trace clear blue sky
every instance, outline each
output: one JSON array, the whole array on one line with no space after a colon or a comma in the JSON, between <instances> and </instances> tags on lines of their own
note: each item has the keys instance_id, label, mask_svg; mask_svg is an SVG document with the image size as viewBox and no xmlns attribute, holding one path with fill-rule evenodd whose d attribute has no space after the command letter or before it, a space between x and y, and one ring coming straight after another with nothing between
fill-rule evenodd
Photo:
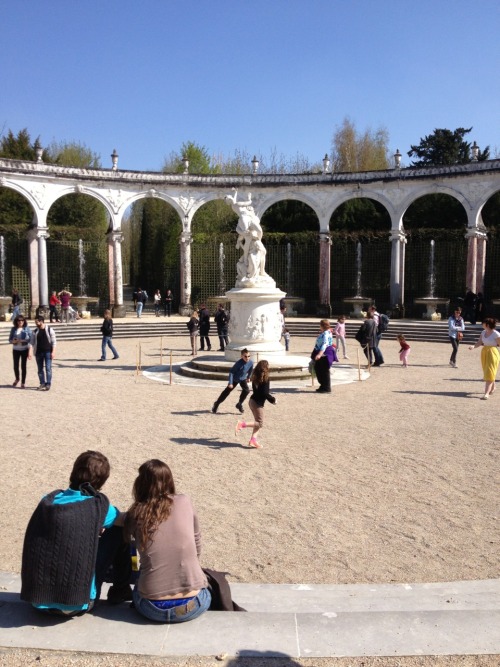
<instances>
[{"instance_id":1,"label":"clear blue sky","mask_svg":"<svg viewBox=\"0 0 500 667\"><path fill-rule=\"evenodd\" d=\"M79 141L100 155L104 167L111 167L110 154L116 147L122 169L160 170L165 157L190 139L206 147L210 154L232 155L236 149L267 157L273 149L292 159L298 152L316 163L330 150L333 131L348 115L360 131L383 126L389 131L391 152L399 148L407 165L410 145L437 128L474 127L469 139L491 146L493 156L500 155L500 0L0 0L0 131L28 129L33 138L40 136L43 146L53 141Z\"/></svg>"}]
</instances>

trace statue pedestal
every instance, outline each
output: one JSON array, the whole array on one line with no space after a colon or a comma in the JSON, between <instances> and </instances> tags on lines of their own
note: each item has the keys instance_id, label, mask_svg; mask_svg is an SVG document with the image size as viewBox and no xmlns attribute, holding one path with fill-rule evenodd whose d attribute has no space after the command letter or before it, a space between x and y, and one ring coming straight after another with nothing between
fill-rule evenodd
<instances>
[{"instance_id":1,"label":"statue pedestal","mask_svg":"<svg viewBox=\"0 0 500 667\"><path fill-rule=\"evenodd\" d=\"M252 287L234 288L226 293L226 297L231 305L229 329L230 344L226 347L225 356L227 360L235 361L240 358L242 349L246 348L251 352L254 363L259 359L264 359L274 356L283 356L285 352L284 345L280 344L281 332L281 325L279 305L279 300L285 297L285 293L274 287Z\"/></svg>"}]
</instances>

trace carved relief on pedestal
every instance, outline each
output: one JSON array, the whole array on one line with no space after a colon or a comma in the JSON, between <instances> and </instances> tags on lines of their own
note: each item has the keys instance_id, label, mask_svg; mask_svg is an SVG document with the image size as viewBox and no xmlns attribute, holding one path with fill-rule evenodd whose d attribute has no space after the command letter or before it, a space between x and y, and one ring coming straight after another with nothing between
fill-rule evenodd
<instances>
[{"instance_id":1,"label":"carved relief on pedestal","mask_svg":"<svg viewBox=\"0 0 500 667\"><path fill-rule=\"evenodd\" d=\"M248 319L246 329L246 333L247 337L256 342L263 340L266 336L266 327L269 320L267 316L263 313L259 315L257 314L250 315Z\"/></svg>"}]
</instances>

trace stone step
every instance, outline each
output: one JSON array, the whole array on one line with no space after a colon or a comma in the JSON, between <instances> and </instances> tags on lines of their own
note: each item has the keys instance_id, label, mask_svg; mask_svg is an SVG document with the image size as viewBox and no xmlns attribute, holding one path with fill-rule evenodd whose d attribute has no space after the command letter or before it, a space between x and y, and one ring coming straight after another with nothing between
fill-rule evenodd
<instances>
[{"instance_id":1,"label":"stone step","mask_svg":"<svg viewBox=\"0 0 500 667\"><path fill-rule=\"evenodd\" d=\"M70 651L163 656L223 656L315 658L353 656L499 655L500 651L500 580L415 584L308 585L302 584L231 584L233 599L246 609L247 613L208 612L190 623L168 626L152 623L140 617L127 603L113 607L101 603L93 613L65 622L46 617L19 600L20 576L0 572L0 646Z\"/></svg>"},{"instance_id":2,"label":"stone step","mask_svg":"<svg viewBox=\"0 0 500 667\"><path fill-rule=\"evenodd\" d=\"M227 381L229 372L235 361L229 361L224 358L215 357L211 357L207 354L200 358L193 359L187 364L180 366L179 371L182 375L193 378L218 380ZM270 365L270 380L276 382L287 380L298 380L310 378L309 365L309 358L303 356L293 355L288 355L285 353L282 355L276 355L268 358Z\"/></svg>"},{"instance_id":3,"label":"stone step","mask_svg":"<svg viewBox=\"0 0 500 667\"><path fill-rule=\"evenodd\" d=\"M114 338L129 338L183 336L187 338L188 332L186 326L187 318L176 316L170 318L145 316L140 319L136 318L114 319ZM411 320L391 320L388 332L384 333L383 340L395 340L398 334L403 333L410 343L420 341L449 343L447 322L430 322ZM71 324L55 323L51 325L55 329L58 340L91 340L101 338L100 326L103 320L80 320ZM308 337L313 342L319 331L319 319L289 318L286 323L292 337ZM469 344L476 342L482 329L481 325L474 325L466 324L463 342ZM359 328L361 321L346 321L346 335L351 340ZM0 344L6 344L11 326L10 322L0 323ZM215 326L212 322L210 336L214 341L218 340Z\"/></svg>"}]
</instances>

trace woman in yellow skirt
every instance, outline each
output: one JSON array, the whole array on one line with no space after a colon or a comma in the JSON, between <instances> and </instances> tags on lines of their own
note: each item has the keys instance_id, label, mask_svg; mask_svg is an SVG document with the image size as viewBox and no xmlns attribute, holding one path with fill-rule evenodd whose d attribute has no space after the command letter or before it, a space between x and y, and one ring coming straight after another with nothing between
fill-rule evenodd
<instances>
[{"instance_id":1,"label":"woman in yellow skirt","mask_svg":"<svg viewBox=\"0 0 500 667\"><path fill-rule=\"evenodd\" d=\"M493 318L487 318L482 321L483 330L480 337L475 345L469 346L469 350L482 346L481 355L481 360L485 385L483 400L487 400L491 394L495 392L495 380L500 361L500 334L496 329L496 320Z\"/></svg>"}]
</instances>

